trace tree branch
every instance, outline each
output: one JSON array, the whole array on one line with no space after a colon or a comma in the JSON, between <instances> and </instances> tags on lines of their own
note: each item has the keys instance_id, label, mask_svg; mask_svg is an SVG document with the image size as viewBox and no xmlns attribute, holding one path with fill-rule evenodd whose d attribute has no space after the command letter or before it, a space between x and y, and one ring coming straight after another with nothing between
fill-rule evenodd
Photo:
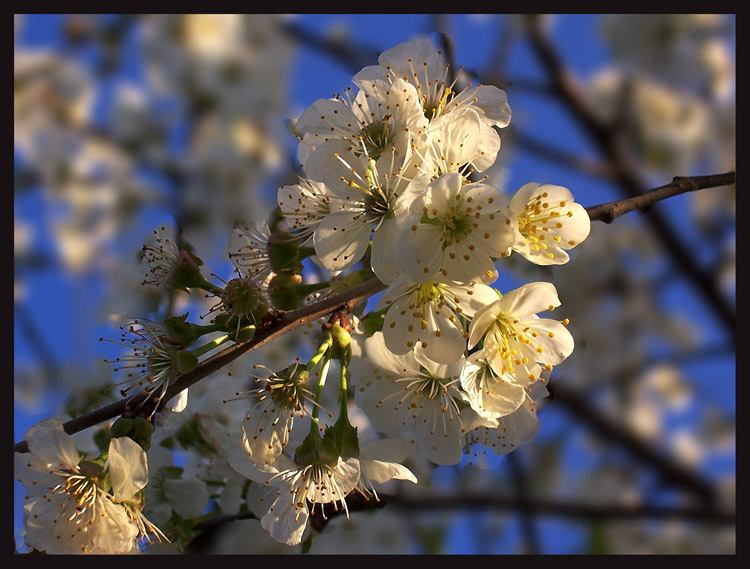
<instances>
[{"instance_id":1,"label":"tree branch","mask_svg":"<svg viewBox=\"0 0 750 569\"><path fill-rule=\"evenodd\" d=\"M667 198L692 191L729 185L735 183L735 171L713 175L686 177L674 177L672 182L646 192L640 195L587 208L586 210L591 220L599 220L609 224L619 217L629 212L639 209L644 213L654 204Z\"/></svg>"},{"instance_id":2,"label":"tree branch","mask_svg":"<svg viewBox=\"0 0 750 569\"><path fill-rule=\"evenodd\" d=\"M573 413L576 418L589 426L592 433L601 438L616 442L626 448L632 455L658 472L664 481L683 487L700 498L709 502L714 501L717 497L715 489L711 483L693 472L680 466L627 429L609 420L600 413L574 390L567 388L560 388L559 381L547 383L551 400Z\"/></svg>"},{"instance_id":3,"label":"tree branch","mask_svg":"<svg viewBox=\"0 0 750 569\"><path fill-rule=\"evenodd\" d=\"M602 504L549 500L511 495L505 496L471 493L447 495L443 493L425 492L410 492L389 496L380 496L380 500L369 500L358 494L352 494L346 498L348 511L365 511L379 509L385 507L411 512L420 512L440 510L489 510L522 512L527 508L531 507L537 516L558 516L566 519L599 520L603 521L643 519L667 520L665 519L688 520L703 523L730 526L736 524L736 513L712 507L702 506L666 506L650 504ZM331 518L347 513L343 507L335 511L326 511L325 519L320 511L316 511L310 518L311 525L320 532Z\"/></svg>"},{"instance_id":4,"label":"tree branch","mask_svg":"<svg viewBox=\"0 0 750 569\"><path fill-rule=\"evenodd\" d=\"M345 305L351 310L361 301L386 288L375 276L360 285L340 294L294 310L280 313L266 328L259 330L251 340L242 344L237 344L220 352L200 363L196 369L179 377L168 389L160 404L164 405L174 396L243 355L300 326L324 316ZM121 400L71 420L63 424L64 430L70 435L120 415L129 409L143 405L144 394ZM14 445L14 452L28 452L28 446L25 440Z\"/></svg>"},{"instance_id":5,"label":"tree branch","mask_svg":"<svg viewBox=\"0 0 750 569\"><path fill-rule=\"evenodd\" d=\"M174 396L248 352L304 324L326 315L346 304L350 311L356 304L387 287L375 277L343 293L291 311L279 313L277 317L264 328L260 329L250 341L232 346L205 360L193 371L182 375L170 386L160 402L161 407ZM647 192L643 195L587 208L591 219L602 219L614 215L612 219L629 211L648 207L659 201L680 193L724 185L734 182L734 171L722 174L692 177L675 177L671 183ZM139 395L118 401L66 422L63 427L69 435L118 416L134 407L143 407L145 396ZM29 452L25 441L14 444L14 452Z\"/></svg>"}]
</instances>

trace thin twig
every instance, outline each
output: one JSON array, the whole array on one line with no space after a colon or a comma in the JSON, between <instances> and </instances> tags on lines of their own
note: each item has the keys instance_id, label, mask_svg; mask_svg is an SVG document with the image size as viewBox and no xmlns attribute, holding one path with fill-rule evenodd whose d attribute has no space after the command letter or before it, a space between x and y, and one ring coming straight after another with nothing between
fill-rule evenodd
<instances>
[{"instance_id":1,"label":"thin twig","mask_svg":"<svg viewBox=\"0 0 750 569\"><path fill-rule=\"evenodd\" d=\"M702 189L720 187L735 183L735 171L714 175L685 177L674 177L672 182L634 197L607 203L592 207L586 208L591 220L599 220L609 224L624 214L636 210L647 211L650 207L661 200L681 194Z\"/></svg>"},{"instance_id":2,"label":"thin twig","mask_svg":"<svg viewBox=\"0 0 750 569\"><path fill-rule=\"evenodd\" d=\"M658 472L664 481L683 487L701 499L711 502L716 499L716 491L711 483L692 471L682 467L669 459L665 454L637 436L628 429L616 424L599 412L573 389L560 387L560 381L548 383L551 400L568 410L579 420L591 427L591 432L604 439L615 441L627 449L629 453Z\"/></svg>"},{"instance_id":3,"label":"thin twig","mask_svg":"<svg viewBox=\"0 0 750 569\"><path fill-rule=\"evenodd\" d=\"M243 355L304 324L315 320L330 313L344 305L351 309L359 302L386 288L377 278L373 277L356 287L337 295L291 311L280 313L276 319L264 329L258 332L250 341L232 346L202 362L195 370L182 375L170 386L161 401L162 405L179 393ZM130 408L135 408L142 404L145 396L141 395L121 400L71 420L62 425L66 433L72 434L120 415ZM25 440L14 445L14 452L28 452L28 446Z\"/></svg>"}]
</instances>

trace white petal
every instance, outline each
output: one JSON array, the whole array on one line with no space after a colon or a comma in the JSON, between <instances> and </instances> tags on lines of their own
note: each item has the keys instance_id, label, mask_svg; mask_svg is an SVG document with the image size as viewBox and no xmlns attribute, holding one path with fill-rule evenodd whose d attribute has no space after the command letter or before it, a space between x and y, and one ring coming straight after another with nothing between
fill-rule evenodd
<instances>
[{"instance_id":1,"label":"white petal","mask_svg":"<svg viewBox=\"0 0 750 569\"><path fill-rule=\"evenodd\" d=\"M495 301L484 306L475 312L469 327L469 335L468 347L472 348L478 344L487 331L495 322L500 311L500 298L496 298Z\"/></svg>"},{"instance_id":2,"label":"white petal","mask_svg":"<svg viewBox=\"0 0 750 569\"><path fill-rule=\"evenodd\" d=\"M146 454L138 443L127 437L110 439L108 464L113 494L118 502L132 500L136 494L148 484L148 471Z\"/></svg>"},{"instance_id":3,"label":"white petal","mask_svg":"<svg viewBox=\"0 0 750 569\"><path fill-rule=\"evenodd\" d=\"M340 271L356 263L363 257L368 245L372 229L363 216L350 212L345 211L328 214L320 223L314 235L314 246L319 259L329 271Z\"/></svg>"},{"instance_id":4,"label":"white petal","mask_svg":"<svg viewBox=\"0 0 750 569\"><path fill-rule=\"evenodd\" d=\"M188 399L188 389L185 389L173 397L167 404L169 408L172 412L179 413L183 411L187 407Z\"/></svg>"},{"instance_id":5,"label":"white petal","mask_svg":"<svg viewBox=\"0 0 750 569\"><path fill-rule=\"evenodd\" d=\"M323 135L329 135L347 136L353 133L359 123L347 104L340 100L322 98L317 100L304 111L297 120L296 126L300 131Z\"/></svg>"},{"instance_id":6,"label":"white petal","mask_svg":"<svg viewBox=\"0 0 750 569\"><path fill-rule=\"evenodd\" d=\"M65 432L61 422L56 419L47 419L33 426L25 433L24 438L28 444L29 450L35 458L52 466L59 467L75 468L79 464L80 455L71 436Z\"/></svg>"},{"instance_id":7,"label":"white petal","mask_svg":"<svg viewBox=\"0 0 750 569\"><path fill-rule=\"evenodd\" d=\"M420 223L404 231L399 237L399 247L395 254L399 270L416 282L425 282L434 278L439 272L442 266L442 255L439 238L442 230L437 226Z\"/></svg>"},{"instance_id":8,"label":"white petal","mask_svg":"<svg viewBox=\"0 0 750 569\"><path fill-rule=\"evenodd\" d=\"M261 519L261 525L275 539L290 546L299 545L307 525L308 511L306 504L297 509L295 496L288 487L283 487L272 507Z\"/></svg>"},{"instance_id":9,"label":"white petal","mask_svg":"<svg viewBox=\"0 0 750 569\"><path fill-rule=\"evenodd\" d=\"M551 283L545 282L534 282L522 286L503 295L500 306L501 310L508 315L514 315L518 317L534 314L553 309L561 305L555 286Z\"/></svg>"},{"instance_id":10,"label":"white petal","mask_svg":"<svg viewBox=\"0 0 750 569\"><path fill-rule=\"evenodd\" d=\"M362 473L362 477L376 483L384 483L394 479L407 480L417 484L417 479L411 471L403 465L393 462L385 462L378 460L364 460L360 458L360 464Z\"/></svg>"}]
</instances>

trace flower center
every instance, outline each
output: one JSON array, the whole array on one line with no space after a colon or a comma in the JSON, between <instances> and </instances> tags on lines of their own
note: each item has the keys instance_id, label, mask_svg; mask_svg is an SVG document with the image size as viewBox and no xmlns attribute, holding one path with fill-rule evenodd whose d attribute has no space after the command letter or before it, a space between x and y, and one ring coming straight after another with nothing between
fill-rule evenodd
<instances>
[{"instance_id":1,"label":"flower center","mask_svg":"<svg viewBox=\"0 0 750 569\"><path fill-rule=\"evenodd\" d=\"M547 248L545 241L550 238L556 241L561 239L555 235L563 226L561 219L562 215L557 207L565 207L564 200L555 205L545 201L548 196L547 191L536 197L526 205L524 211L517 216L519 231L529 244L532 249L536 251Z\"/></svg>"},{"instance_id":2,"label":"flower center","mask_svg":"<svg viewBox=\"0 0 750 569\"><path fill-rule=\"evenodd\" d=\"M385 115L381 121L371 123L364 128L361 141L364 146L364 150L359 152L355 149L355 154L360 155L364 153L370 158L377 161L383 153L392 143L392 130L391 125L392 115Z\"/></svg>"}]
</instances>

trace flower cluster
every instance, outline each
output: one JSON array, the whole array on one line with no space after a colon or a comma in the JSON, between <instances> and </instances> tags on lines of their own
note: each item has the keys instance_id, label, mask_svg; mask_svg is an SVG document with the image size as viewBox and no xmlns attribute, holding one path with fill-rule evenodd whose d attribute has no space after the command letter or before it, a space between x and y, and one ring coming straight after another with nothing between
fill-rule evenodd
<instances>
[{"instance_id":1,"label":"flower cluster","mask_svg":"<svg viewBox=\"0 0 750 569\"><path fill-rule=\"evenodd\" d=\"M150 542L152 534L158 541L166 539L162 532L147 520L141 511L143 507L143 490L149 480L145 451L129 437L111 438L107 454L89 459L80 455L71 436L64 431L61 423L55 419L48 419L30 428L25 436L30 453L15 453L15 475L27 489L24 506L25 538L27 544L37 550L52 554L70 553L117 554L140 552L139 543L143 538Z\"/></svg>"},{"instance_id":2,"label":"flower cluster","mask_svg":"<svg viewBox=\"0 0 750 569\"><path fill-rule=\"evenodd\" d=\"M375 326L331 327L345 332L333 339L329 330L312 359L261 379L243 425L244 451L236 451L229 463L249 479L270 487L258 517L272 537L291 546L299 543L314 511L347 510L346 495L367 488L367 481L417 480L402 463L415 451L438 465L456 465L472 446L490 448L500 456L533 439L539 428L535 402L547 393L541 386L550 372L573 352L574 340L563 321L538 316L561 305L553 283L533 282L505 294L493 287L505 258L515 253L540 266L568 263L570 250L587 238L591 220L566 187L528 182L510 198L480 175L494 163L501 145L500 129L509 125L511 114L505 92L491 85L458 85L456 73L428 40L420 39L384 51L377 65L361 69L344 95L315 101L295 122L303 171L297 184L279 187L277 199L290 239L309 249L313 260L333 276L330 286L362 271L370 271L387 287L371 315ZM318 418L325 379L332 360L340 366L339 414L333 426ZM377 456L359 447L359 432L348 422L347 405L355 402L380 436ZM292 453L286 454L295 416L312 418L310 432ZM347 377L356 385L354 397L347 396ZM229 257L241 258L238 246Z\"/></svg>"},{"instance_id":3,"label":"flower cluster","mask_svg":"<svg viewBox=\"0 0 750 569\"><path fill-rule=\"evenodd\" d=\"M539 315L561 306L554 284L537 281L503 293L495 285L505 260L514 253L539 266L568 263L570 250L587 238L591 220L566 187L528 182L509 198L481 174L494 164L501 146L501 130L509 125L511 114L505 92L494 86L463 84L440 51L423 39L401 44L380 54L379 64L361 69L344 95L316 101L294 122L303 170L298 183L278 188L278 210L262 223L235 222L225 250L237 276L215 285L202 275L203 262L181 236L165 223L146 239L142 257L142 287L160 292L171 302L196 288L219 300L195 324L184 314L155 321L141 317L128 323L118 344L130 352L109 360L121 374L121 394L151 420L166 402L175 413L187 409L187 390L174 385L202 363L201 358L225 342L245 343L285 311L301 307L318 295L334 295L376 277L386 289L367 315L343 305L323 324L315 353L306 361L299 357L280 371L264 369L248 392L237 391L234 399L248 406L224 454L231 468L250 481L245 503L273 538L290 546L301 544L309 521L348 511L352 495L375 500L398 481L418 482L408 463L413 453L438 465L455 465L476 446L503 455L532 440L539 429L536 402L546 395L545 378L574 351L574 339L562 321ZM144 447L151 444L150 431L143 437L128 416L113 424L107 463L82 461L60 426L42 424L27 434L32 456L25 468L41 470L51 481L34 478L27 507L28 544L48 551L124 552L136 549L136 537L158 532L140 517L137 496L147 483ZM332 277L305 282L303 261L309 258ZM187 428L173 437L181 444L191 436ZM50 535L42 530L47 521L58 525ZM351 408L357 409L358 420L350 420ZM333 391L326 383L336 373Z\"/></svg>"}]
</instances>

